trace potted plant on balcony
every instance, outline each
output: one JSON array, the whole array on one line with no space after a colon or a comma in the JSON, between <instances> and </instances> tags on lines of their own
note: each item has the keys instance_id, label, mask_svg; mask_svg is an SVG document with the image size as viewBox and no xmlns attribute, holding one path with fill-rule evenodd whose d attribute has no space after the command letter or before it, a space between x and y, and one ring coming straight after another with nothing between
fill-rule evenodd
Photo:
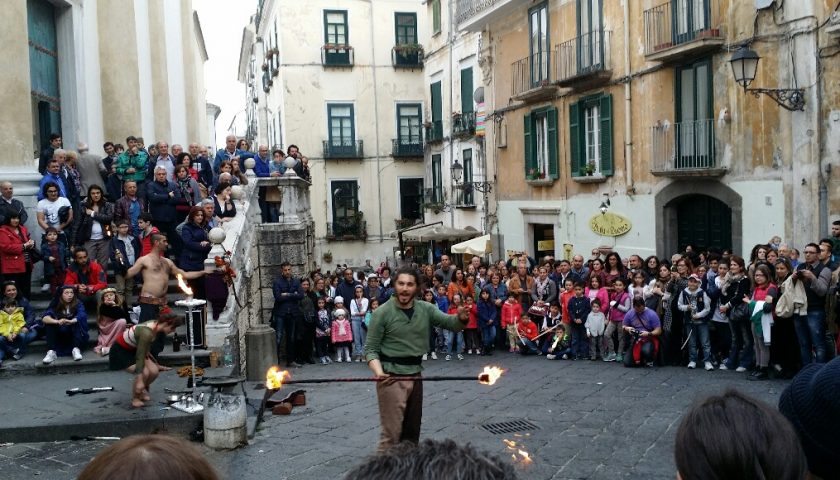
<instances>
[{"instance_id":1,"label":"potted plant on balcony","mask_svg":"<svg viewBox=\"0 0 840 480\"><path fill-rule=\"evenodd\" d=\"M322 254L322 258L325 263L332 263L333 258L333 254L329 249Z\"/></svg>"},{"instance_id":2,"label":"potted plant on balcony","mask_svg":"<svg viewBox=\"0 0 840 480\"><path fill-rule=\"evenodd\" d=\"M412 54L421 52L423 49L422 45L414 43L409 43L407 44L399 44L394 46L394 50L398 53L404 55Z\"/></svg>"},{"instance_id":3,"label":"potted plant on balcony","mask_svg":"<svg viewBox=\"0 0 840 480\"><path fill-rule=\"evenodd\" d=\"M592 176L595 172L595 165L594 161L590 161L585 164L585 165L581 167L581 175L586 176Z\"/></svg>"},{"instance_id":4,"label":"potted plant on balcony","mask_svg":"<svg viewBox=\"0 0 840 480\"><path fill-rule=\"evenodd\" d=\"M344 44L325 44L324 47L325 50L331 50L341 52L352 50L353 48L352 46Z\"/></svg>"}]
</instances>

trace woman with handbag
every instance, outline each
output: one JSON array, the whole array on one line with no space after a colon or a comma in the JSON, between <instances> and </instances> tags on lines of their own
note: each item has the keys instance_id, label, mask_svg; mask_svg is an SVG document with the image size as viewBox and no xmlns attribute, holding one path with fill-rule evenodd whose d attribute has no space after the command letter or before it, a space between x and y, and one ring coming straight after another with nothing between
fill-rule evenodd
<instances>
[{"instance_id":1,"label":"woman with handbag","mask_svg":"<svg viewBox=\"0 0 840 480\"><path fill-rule=\"evenodd\" d=\"M730 268L721 286L721 297L719 311L728 316L732 337L732 341L728 360L721 365L720 370L735 369L736 372L746 372L753 361L753 341L750 323L749 305L744 302L744 297L750 296L750 280L746 273L745 261L742 257L734 255L730 257Z\"/></svg>"}]
</instances>

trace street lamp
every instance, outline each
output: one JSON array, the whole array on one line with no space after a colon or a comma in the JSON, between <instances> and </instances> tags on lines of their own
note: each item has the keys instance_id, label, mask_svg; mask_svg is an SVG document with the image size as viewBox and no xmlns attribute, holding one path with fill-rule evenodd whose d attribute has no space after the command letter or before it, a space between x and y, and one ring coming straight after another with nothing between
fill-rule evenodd
<instances>
[{"instance_id":1,"label":"street lamp","mask_svg":"<svg viewBox=\"0 0 840 480\"><path fill-rule=\"evenodd\" d=\"M804 110L805 102L803 89L783 89L749 88L756 76L759 61L761 57L754 51L746 46L737 49L730 59L730 63L736 82L743 87L745 93L749 93L758 98L763 94L768 96L785 109L792 111L800 111Z\"/></svg>"},{"instance_id":2,"label":"street lamp","mask_svg":"<svg viewBox=\"0 0 840 480\"><path fill-rule=\"evenodd\" d=\"M610 201L609 197L607 193L603 193L603 199L599 207L599 209L602 215L606 214L610 206Z\"/></svg>"},{"instance_id":3,"label":"street lamp","mask_svg":"<svg viewBox=\"0 0 840 480\"><path fill-rule=\"evenodd\" d=\"M451 176L455 184L459 184L462 177L463 171L463 166L459 162L457 158L454 163L451 167Z\"/></svg>"},{"instance_id":4,"label":"street lamp","mask_svg":"<svg viewBox=\"0 0 840 480\"><path fill-rule=\"evenodd\" d=\"M492 182L473 181L466 183L461 183L464 169L457 158L454 163L450 168L453 181L455 188L466 189L464 190L470 189L475 190L481 193L486 193L492 190Z\"/></svg>"}]
</instances>

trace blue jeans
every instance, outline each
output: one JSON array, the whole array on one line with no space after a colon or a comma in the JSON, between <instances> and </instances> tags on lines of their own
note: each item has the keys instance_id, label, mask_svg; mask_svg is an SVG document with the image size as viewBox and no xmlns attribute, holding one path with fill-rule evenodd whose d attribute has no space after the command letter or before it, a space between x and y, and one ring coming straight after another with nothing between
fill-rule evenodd
<instances>
[{"instance_id":1,"label":"blue jeans","mask_svg":"<svg viewBox=\"0 0 840 480\"><path fill-rule=\"evenodd\" d=\"M535 354L541 351L540 350L536 343L524 337L519 339L518 344L519 342L520 354L523 355Z\"/></svg>"},{"instance_id":2,"label":"blue jeans","mask_svg":"<svg viewBox=\"0 0 840 480\"><path fill-rule=\"evenodd\" d=\"M496 329L494 324L490 326L481 327L481 331L483 346L486 349L492 347L495 341L496 335Z\"/></svg>"},{"instance_id":3,"label":"blue jeans","mask_svg":"<svg viewBox=\"0 0 840 480\"><path fill-rule=\"evenodd\" d=\"M351 324L354 342L354 348L353 355L363 355L364 346L366 341L366 330L362 326L363 322L363 318L357 317L351 318Z\"/></svg>"},{"instance_id":4,"label":"blue jeans","mask_svg":"<svg viewBox=\"0 0 840 480\"><path fill-rule=\"evenodd\" d=\"M455 332L448 330L443 330L448 355L449 354L459 354L463 352L464 341L462 332ZM455 347L453 352L453 343L455 343ZM452 341L454 337L455 342Z\"/></svg>"},{"instance_id":5,"label":"blue jeans","mask_svg":"<svg viewBox=\"0 0 840 480\"><path fill-rule=\"evenodd\" d=\"M815 354L815 361L823 364L826 360L826 354L825 335L826 331L825 318L825 311L821 310L817 311L808 311L806 315L802 315L794 317L794 324L799 344L801 359L803 366L813 363L812 348Z\"/></svg>"},{"instance_id":6,"label":"blue jeans","mask_svg":"<svg viewBox=\"0 0 840 480\"><path fill-rule=\"evenodd\" d=\"M703 348L703 357L704 361L712 362L710 338L708 323L689 323L686 327L686 334L690 335L689 340L689 360L692 362L697 362L698 358L697 351L699 346Z\"/></svg>"},{"instance_id":7,"label":"blue jeans","mask_svg":"<svg viewBox=\"0 0 840 480\"><path fill-rule=\"evenodd\" d=\"M736 322L730 321L729 324L732 335L730 353L727 363L729 368L735 368L740 367L749 368L753 360L754 351L753 346L753 338L751 330L751 322Z\"/></svg>"},{"instance_id":8,"label":"blue jeans","mask_svg":"<svg viewBox=\"0 0 840 480\"><path fill-rule=\"evenodd\" d=\"M12 357L17 349L19 355L24 355L26 351L26 345L36 339L37 334L34 330L30 330L26 333L21 333L16 337L14 341L10 341L7 337L0 336L0 362L7 356Z\"/></svg>"},{"instance_id":9,"label":"blue jeans","mask_svg":"<svg viewBox=\"0 0 840 480\"><path fill-rule=\"evenodd\" d=\"M563 359L562 358L563 355L567 355L571 356L572 355L572 351L570 347L568 348L555 350L552 354L555 355L554 361L555 360Z\"/></svg>"},{"instance_id":10,"label":"blue jeans","mask_svg":"<svg viewBox=\"0 0 840 480\"><path fill-rule=\"evenodd\" d=\"M586 334L586 329L584 324L578 324L574 322L570 323L571 331L571 347L572 355L576 357L588 357L589 343Z\"/></svg>"}]
</instances>

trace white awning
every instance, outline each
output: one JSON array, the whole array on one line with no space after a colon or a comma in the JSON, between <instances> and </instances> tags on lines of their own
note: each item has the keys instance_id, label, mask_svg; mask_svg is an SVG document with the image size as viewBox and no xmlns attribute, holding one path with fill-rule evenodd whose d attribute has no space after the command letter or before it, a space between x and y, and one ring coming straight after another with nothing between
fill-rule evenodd
<instances>
[{"instance_id":1,"label":"white awning","mask_svg":"<svg viewBox=\"0 0 840 480\"><path fill-rule=\"evenodd\" d=\"M456 244L451 247L451 253L456 254L462 254L466 253L477 256L482 256L492 251L491 244L491 237L489 234L478 237Z\"/></svg>"},{"instance_id":2,"label":"white awning","mask_svg":"<svg viewBox=\"0 0 840 480\"><path fill-rule=\"evenodd\" d=\"M405 240L421 242L434 241L450 241L471 238L481 234L477 231L468 229L460 229L439 225L431 225L429 226L407 231L402 234Z\"/></svg>"}]
</instances>

